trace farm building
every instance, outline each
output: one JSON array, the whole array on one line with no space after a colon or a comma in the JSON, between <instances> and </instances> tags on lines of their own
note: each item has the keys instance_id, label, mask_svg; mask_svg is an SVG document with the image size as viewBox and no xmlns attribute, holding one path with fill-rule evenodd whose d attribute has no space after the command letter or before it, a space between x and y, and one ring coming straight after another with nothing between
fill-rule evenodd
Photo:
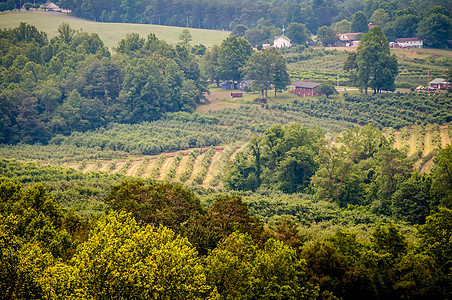
<instances>
[{"instance_id":1,"label":"farm building","mask_svg":"<svg viewBox=\"0 0 452 300\"><path fill-rule=\"evenodd\" d=\"M396 40L398 47L403 48L409 48L407 47L416 48L423 48L423 40L419 38L398 38L400 39L396 39Z\"/></svg>"},{"instance_id":2,"label":"farm building","mask_svg":"<svg viewBox=\"0 0 452 300\"><path fill-rule=\"evenodd\" d=\"M452 86L451 82L447 82L445 79L441 78L437 78L429 82L429 86L434 88L437 89L443 89L452 88Z\"/></svg>"},{"instance_id":3,"label":"farm building","mask_svg":"<svg viewBox=\"0 0 452 300\"><path fill-rule=\"evenodd\" d=\"M296 94L302 97L323 95L318 91L318 87L322 84L321 83L305 81L294 81L289 87L289 88L290 93Z\"/></svg>"},{"instance_id":4,"label":"farm building","mask_svg":"<svg viewBox=\"0 0 452 300\"><path fill-rule=\"evenodd\" d=\"M61 12L60 11L62 10L57 5L51 2L46 2L48 3L43 4L41 7L46 10L51 11Z\"/></svg>"},{"instance_id":5,"label":"farm building","mask_svg":"<svg viewBox=\"0 0 452 300\"><path fill-rule=\"evenodd\" d=\"M273 47L277 48L290 47L291 47L291 41L288 37L284 36L276 36L274 39Z\"/></svg>"},{"instance_id":6,"label":"farm building","mask_svg":"<svg viewBox=\"0 0 452 300\"><path fill-rule=\"evenodd\" d=\"M341 47L353 47L357 46L358 43L355 42L359 41L361 34L363 33L343 33L338 36L338 41L336 42L336 46Z\"/></svg>"},{"instance_id":7,"label":"farm building","mask_svg":"<svg viewBox=\"0 0 452 300\"><path fill-rule=\"evenodd\" d=\"M237 84L237 88L240 90L245 91L245 87L249 85L250 84L256 80L243 80L241 81Z\"/></svg>"},{"instance_id":8,"label":"farm building","mask_svg":"<svg viewBox=\"0 0 452 300\"><path fill-rule=\"evenodd\" d=\"M230 82L232 81L225 81L221 83L221 89L224 90L232 90L236 89L236 85L238 84L234 83Z\"/></svg>"}]
</instances>

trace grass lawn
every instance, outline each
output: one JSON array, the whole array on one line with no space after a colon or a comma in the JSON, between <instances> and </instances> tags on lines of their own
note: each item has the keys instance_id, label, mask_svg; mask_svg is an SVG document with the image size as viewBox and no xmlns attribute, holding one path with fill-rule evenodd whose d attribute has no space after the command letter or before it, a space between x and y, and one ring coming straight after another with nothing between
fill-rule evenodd
<instances>
[{"instance_id":1,"label":"grass lawn","mask_svg":"<svg viewBox=\"0 0 452 300\"><path fill-rule=\"evenodd\" d=\"M16 12L0 13L0 28L13 28L18 26L21 21L35 26L41 31L46 32L50 38L54 37L57 33L58 26L62 23L69 23L72 28L77 29L82 29L89 33L98 33L105 45L111 49L117 46L118 42L125 37L127 33L135 32L146 38L149 33L153 33L159 38L171 44L179 43L179 36L185 28L177 27L155 25L143 24L115 23L106 23L94 22L67 16L62 13L32 11L24 12ZM208 47L216 44L220 44L230 33L226 31L211 30L188 28L193 38L191 44L203 44Z\"/></svg>"}]
</instances>

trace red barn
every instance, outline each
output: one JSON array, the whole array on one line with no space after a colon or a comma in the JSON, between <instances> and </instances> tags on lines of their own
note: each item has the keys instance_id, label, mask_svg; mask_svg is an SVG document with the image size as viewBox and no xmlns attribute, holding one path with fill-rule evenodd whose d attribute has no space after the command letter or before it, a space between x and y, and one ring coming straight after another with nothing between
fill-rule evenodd
<instances>
[{"instance_id":1,"label":"red barn","mask_svg":"<svg viewBox=\"0 0 452 300\"><path fill-rule=\"evenodd\" d=\"M318 87L322 84L321 83L305 81L294 81L289 87L290 94L291 93L296 94L302 97L313 96L317 96L322 95L322 93L318 91Z\"/></svg>"}]
</instances>

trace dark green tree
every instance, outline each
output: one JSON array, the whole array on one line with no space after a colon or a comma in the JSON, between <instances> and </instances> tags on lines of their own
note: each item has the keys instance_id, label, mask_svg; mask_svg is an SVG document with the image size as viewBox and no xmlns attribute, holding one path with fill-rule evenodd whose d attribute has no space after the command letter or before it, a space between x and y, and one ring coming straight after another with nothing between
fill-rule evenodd
<instances>
[{"instance_id":1,"label":"dark green tree","mask_svg":"<svg viewBox=\"0 0 452 300\"><path fill-rule=\"evenodd\" d=\"M422 38L427 46L436 48L440 48L444 47L448 45L448 40L452 39L452 23L451 18L443 14L433 13L427 17L422 20L419 24L418 29L418 36Z\"/></svg>"},{"instance_id":2,"label":"dark green tree","mask_svg":"<svg viewBox=\"0 0 452 300\"><path fill-rule=\"evenodd\" d=\"M255 80L252 84L252 88L261 91L262 97L267 96L267 90L271 88L272 84L275 88L275 98L276 96L276 90L285 88L289 82L289 78L286 67L285 61L279 51L275 48L272 47L255 53L249 59L243 69L247 79Z\"/></svg>"},{"instance_id":3,"label":"dark green tree","mask_svg":"<svg viewBox=\"0 0 452 300\"><path fill-rule=\"evenodd\" d=\"M338 93L334 85L330 82L325 82L320 86L319 91L322 93L327 96L327 98L331 95L338 94Z\"/></svg>"},{"instance_id":4,"label":"dark green tree","mask_svg":"<svg viewBox=\"0 0 452 300\"><path fill-rule=\"evenodd\" d=\"M360 89L365 91L366 95L369 87L373 89L374 93L380 92L383 90L395 90L394 84L398 69L397 59L394 54L390 54L389 44L385 36L380 27L374 26L368 33L364 35L357 50L356 62L358 67L358 73L357 73Z\"/></svg>"},{"instance_id":5,"label":"dark green tree","mask_svg":"<svg viewBox=\"0 0 452 300\"><path fill-rule=\"evenodd\" d=\"M317 44L324 46L332 46L336 43L337 37L335 32L331 27L325 26L323 26L319 28L317 32L317 36L316 40Z\"/></svg>"},{"instance_id":6,"label":"dark green tree","mask_svg":"<svg viewBox=\"0 0 452 300\"><path fill-rule=\"evenodd\" d=\"M366 33L368 30L368 21L367 17L365 13L361 11L357 11L353 16L351 21L350 28L351 32L357 33L358 32Z\"/></svg>"},{"instance_id":7,"label":"dark green tree","mask_svg":"<svg viewBox=\"0 0 452 300\"><path fill-rule=\"evenodd\" d=\"M223 41L220 46L218 53L218 65L217 72L220 79L228 80L237 81L242 78L243 73L242 73L241 69L246 63L249 58L252 54L252 47L250 43L242 37L238 38L234 36L230 36Z\"/></svg>"},{"instance_id":8,"label":"dark green tree","mask_svg":"<svg viewBox=\"0 0 452 300\"><path fill-rule=\"evenodd\" d=\"M286 35L290 38L292 43L300 45L305 45L308 40L310 39L309 36L309 32L305 24L299 23L290 23L287 29Z\"/></svg>"}]
</instances>

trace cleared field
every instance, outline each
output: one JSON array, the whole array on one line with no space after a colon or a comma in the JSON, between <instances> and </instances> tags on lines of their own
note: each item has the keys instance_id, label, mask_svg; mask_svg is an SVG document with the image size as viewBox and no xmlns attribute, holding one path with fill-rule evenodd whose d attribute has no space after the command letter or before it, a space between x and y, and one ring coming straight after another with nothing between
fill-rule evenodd
<instances>
[{"instance_id":1,"label":"cleared field","mask_svg":"<svg viewBox=\"0 0 452 300\"><path fill-rule=\"evenodd\" d=\"M58 26L62 23L69 23L72 28L77 29L81 29L89 33L98 33L105 45L111 49L117 46L118 42L125 37L127 33L135 32L146 38L148 34L153 33L159 38L171 44L179 43L179 37L183 30L187 28L144 24L110 23L93 22L68 16L62 13L55 13L36 11L24 12L9 12L0 14L0 28L12 28L17 27L22 21L35 26L40 30L46 32L50 38L56 36ZM201 29L188 28L191 34L192 40L191 44L203 44L208 47L221 43L230 33L226 31L210 30Z\"/></svg>"}]
</instances>

